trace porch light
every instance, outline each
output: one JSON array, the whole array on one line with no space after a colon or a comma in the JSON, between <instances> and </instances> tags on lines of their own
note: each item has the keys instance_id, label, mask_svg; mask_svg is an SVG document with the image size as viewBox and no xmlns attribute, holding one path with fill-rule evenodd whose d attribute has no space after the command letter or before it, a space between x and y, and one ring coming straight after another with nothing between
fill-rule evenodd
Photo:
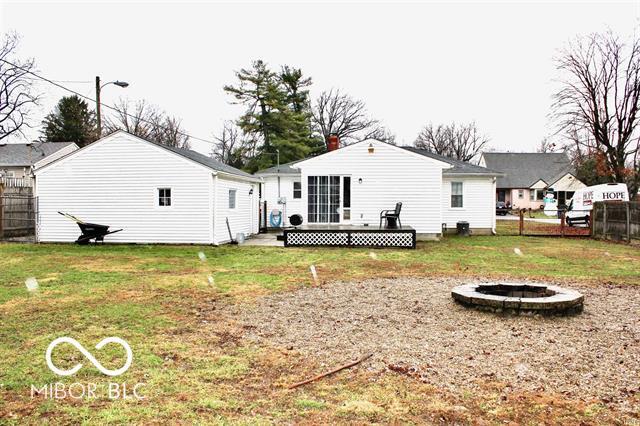
<instances>
[{"instance_id":1,"label":"porch light","mask_svg":"<svg viewBox=\"0 0 640 426\"><path fill-rule=\"evenodd\" d=\"M370 143L368 148L368 152L369 154L373 154L374 152L374 147L372 143Z\"/></svg>"},{"instance_id":2,"label":"porch light","mask_svg":"<svg viewBox=\"0 0 640 426\"><path fill-rule=\"evenodd\" d=\"M362 178L359 178L358 181L359 184L362 184L363 180Z\"/></svg>"},{"instance_id":3,"label":"porch light","mask_svg":"<svg viewBox=\"0 0 640 426\"><path fill-rule=\"evenodd\" d=\"M249 195L252 195L254 191L254 189L252 188L250 188L249 193Z\"/></svg>"}]
</instances>

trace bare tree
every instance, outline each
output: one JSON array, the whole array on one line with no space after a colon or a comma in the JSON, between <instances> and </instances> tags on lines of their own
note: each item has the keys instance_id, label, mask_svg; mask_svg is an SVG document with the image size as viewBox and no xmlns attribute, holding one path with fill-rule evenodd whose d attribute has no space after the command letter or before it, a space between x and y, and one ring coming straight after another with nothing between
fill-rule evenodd
<instances>
[{"instance_id":1,"label":"bare tree","mask_svg":"<svg viewBox=\"0 0 640 426\"><path fill-rule=\"evenodd\" d=\"M104 126L107 133L111 133L117 130L122 130L145 139L149 139L152 134L153 123L157 122L157 117L159 114L155 107L146 103L146 101L142 100L132 104L127 100L121 98L114 106L116 111L113 116L106 118Z\"/></svg>"},{"instance_id":2,"label":"bare tree","mask_svg":"<svg viewBox=\"0 0 640 426\"><path fill-rule=\"evenodd\" d=\"M15 33L10 33L5 35L0 46L0 141L14 134L25 136L23 132L25 127L32 127L29 123L29 117L33 106L39 105L40 95L35 91L33 79L29 73L35 69L34 59L20 60L14 57L19 41L19 36Z\"/></svg>"},{"instance_id":3,"label":"bare tree","mask_svg":"<svg viewBox=\"0 0 640 426\"><path fill-rule=\"evenodd\" d=\"M330 91L324 91L318 98L312 108L312 122L315 130L323 136L327 146L330 134L334 134L339 137L341 144L346 145L366 139L372 136L384 137L388 140L394 140L387 130L383 129L379 121L369 117L364 101L354 99L347 94L343 94L338 90L331 89Z\"/></svg>"},{"instance_id":4,"label":"bare tree","mask_svg":"<svg viewBox=\"0 0 640 426\"><path fill-rule=\"evenodd\" d=\"M554 95L553 113L558 123L559 131L565 133L577 145L585 148L589 152L593 152L604 160L606 173L618 182L627 182L632 194L636 193L639 183L639 162L640 135L638 129L638 111L640 104L640 42L637 38L626 44L612 33L595 34L585 37L578 38L563 51L557 59L557 68L563 73L560 90Z\"/></svg>"},{"instance_id":5,"label":"bare tree","mask_svg":"<svg viewBox=\"0 0 640 426\"><path fill-rule=\"evenodd\" d=\"M463 161L469 161L479 154L489 141L489 138L481 134L478 130L476 125L473 121L472 123L460 125L453 123L449 125L441 125L435 126L431 123L425 126L419 134L414 143L416 147L444 156Z\"/></svg>"},{"instance_id":6,"label":"bare tree","mask_svg":"<svg viewBox=\"0 0 640 426\"><path fill-rule=\"evenodd\" d=\"M243 168L247 160L255 155L257 147L257 143L243 134L241 129L231 121L224 123L223 127L219 135L214 136L217 142L212 149L211 156L217 160L237 168Z\"/></svg>"},{"instance_id":7,"label":"bare tree","mask_svg":"<svg viewBox=\"0 0 640 426\"><path fill-rule=\"evenodd\" d=\"M175 117L168 116L157 107L142 100L132 104L127 100L120 99L115 106L116 112L112 117L107 118L105 124L105 128L108 134L117 130L123 130L136 136L169 146L187 149L190 147L188 134L187 136L181 126L181 120Z\"/></svg>"},{"instance_id":8,"label":"bare tree","mask_svg":"<svg viewBox=\"0 0 640 426\"><path fill-rule=\"evenodd\" d=\"M181 120L173 116L168 116L161 114L156 116L156 120L154 123L151 139L161 144L177 148L190 149L189 136L184 131L181 126Z\"/></svg>"},{"instance_id":9,"label":"bare tree","mask_svg":"<svg viewBox=\"0 0 640 426\"><path fill-rule=\"evenodd\" d=\"M361 140L372 139L384 142L395 145L395 135L387 128L383 126L380 126L373 129L369 132L364 134Z\"/></svg>"},{"instance_id":10,"label":"bare tree","mask_svg":"<svg viewBox=\"0 0 640 426\"><path fill-rule=\"evenodd\" d=\"M549 138L545 137L541 141L536 151L539 153L551 153L556 152L559 150L563 150L562 148L558 146L555 142L551 141Z\"/></svg>"}]
</instances>

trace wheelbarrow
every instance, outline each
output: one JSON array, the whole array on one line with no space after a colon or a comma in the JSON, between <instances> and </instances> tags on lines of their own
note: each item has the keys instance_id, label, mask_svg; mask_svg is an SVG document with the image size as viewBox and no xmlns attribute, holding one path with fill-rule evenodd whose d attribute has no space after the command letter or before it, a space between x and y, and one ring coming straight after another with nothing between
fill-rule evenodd
<instances>
[{"instance_id":1,"label":"wheelbarrow","mask_svg":"<svg viewBox=\"0 0 640 426\"><path fill-rule=\"evenodd\" d=\"M104 237L107 235L122 231L124 229L113 230L115 231L109 231L110 226L90 223L85 222L74 216L68 213L58 212L61 215L77 223L81 231L81 234L75 242L80 245L85 245L89 244L91 240L104 243Z\"/></svg>"}]
</instances>

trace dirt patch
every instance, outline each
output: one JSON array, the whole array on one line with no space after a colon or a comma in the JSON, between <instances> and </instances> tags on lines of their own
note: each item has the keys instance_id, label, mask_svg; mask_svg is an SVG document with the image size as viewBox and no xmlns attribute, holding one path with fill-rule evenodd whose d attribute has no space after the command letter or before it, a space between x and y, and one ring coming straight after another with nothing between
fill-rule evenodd
<instances>
[{"instance_id":1,"label":"dirt patch","mask_svg":"<svg viewBox=\"0 0 640 426\"><path fill-rule=\"evenodd\" d=\"M502 382L508 392L540 392L561 394L568 398L614 405L626 412L637 412L640 393L640 286L570 286L586 295L583 314L569 317L504 316L467 309L455 303L450 296L451 288L460 284L461 280L404 278L392 280L375 280L358 283L337 283L264 297L252 305L236 305L231 313L244 328L246 338L300 352L327 366L335 366L373 351L374 355L365 365L372 371L388 371L413 377L423 382L454 391L472 391L488 381Z\"/></svg>"}]
</instances>

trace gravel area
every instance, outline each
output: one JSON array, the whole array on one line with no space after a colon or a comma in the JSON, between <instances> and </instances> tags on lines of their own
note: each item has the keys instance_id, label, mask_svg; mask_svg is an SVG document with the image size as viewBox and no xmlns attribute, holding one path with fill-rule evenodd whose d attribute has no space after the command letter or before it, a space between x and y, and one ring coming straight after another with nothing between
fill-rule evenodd
<instances>
[{"instance_id":1,"label":"gravel area","mask_svg":"<svg viewBox=\"0 0 640 426\"><path fill-rule=\"evenodd\" d=\"M559 284L580 291L586 296L584 313L572 317L503 316L462 307L453 301L450 290L463 282L452 279L405 279L375 280L357 283L336 283L263 297L254 305L235 306L233 314L243 327L248 338L300 352L318 360L327 366L335 366L373 352L374 356L366 362L366 367L375 371L388 370L413 376L428 383L453 390L472 389L485 381L499 381L507 384L506 390L558 392L572 399L599 400L607 404L628 404L633 395L640 395L640 286L589 286ZM627 405L626 409L640 408Z\"/></svg>"}]
</instances>

